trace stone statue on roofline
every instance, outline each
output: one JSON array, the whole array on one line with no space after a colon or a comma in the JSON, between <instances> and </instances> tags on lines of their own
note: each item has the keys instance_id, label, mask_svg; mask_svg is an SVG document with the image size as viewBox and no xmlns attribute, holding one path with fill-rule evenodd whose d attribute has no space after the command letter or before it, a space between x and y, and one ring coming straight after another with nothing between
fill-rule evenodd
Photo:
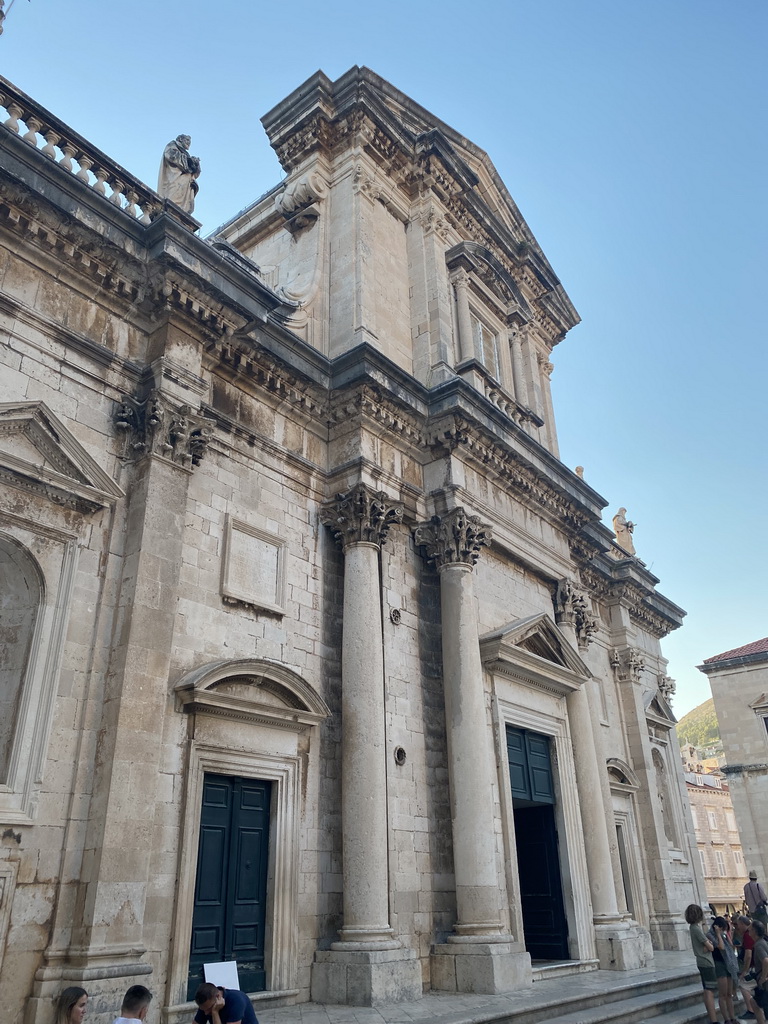
<instances>
[{"instance_id":1,"label":"stone statue on roofline","mask_svg":"<svg viewBox=\"0 0 768 1024\"><path fill-rule=\"evenodd\" d=\"M159 195L172 201L184 211L190 214L194 211L194 203L199 187L196 180L201 171L199 158L189 155L190 136L180 134L165 147L159 173L157 190Z\"/></svg>"},{"instance_id":2,"label":"stone statue on roofline","mask_svg":"<svg viewBox=\"0 0 768 1024\"><path fill-rule=\"evenodd\" d=\"M613 518L613 529L616 539L616 543L625 551L632 556L636 554L632 535L636 524L626 519L626 508L621 507Z\"/></svg>"}]
</instances>

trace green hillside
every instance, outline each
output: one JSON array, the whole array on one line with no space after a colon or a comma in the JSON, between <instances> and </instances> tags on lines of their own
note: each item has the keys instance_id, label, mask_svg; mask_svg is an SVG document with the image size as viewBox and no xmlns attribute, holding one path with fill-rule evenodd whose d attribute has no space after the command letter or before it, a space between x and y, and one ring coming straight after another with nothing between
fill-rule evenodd
<instances>
[{"instance_id":1,"label":"green hillside","mask_svg":"<svg viewBox=\"0 0 768 1024\"><path fill-rule=\"evenodd\" d=\"M681 718L677 725L677 734L681 744L691 744L700 748L710 747L720 742L719 727L715 713L713 700L710 698Z\"/></svg>"}]
</instances>

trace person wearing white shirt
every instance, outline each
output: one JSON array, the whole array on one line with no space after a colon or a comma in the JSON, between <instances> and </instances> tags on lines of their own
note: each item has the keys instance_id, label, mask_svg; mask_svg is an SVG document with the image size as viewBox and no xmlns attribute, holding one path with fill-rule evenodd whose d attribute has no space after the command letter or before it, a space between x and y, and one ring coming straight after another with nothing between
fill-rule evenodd
<instances>
[{"instance_id":1,"label":"person wearing white shirt","mask_svg":"<svg viewBox=\"0 0 768 1024\"><path fill-rule=\"evenodd\" d=\"M127 990L124 996L119 1017L115 1019L114 1024L133 1024L137 1021L145 1021L153 994L145 987L141 985L134 985Z\"/></svg>"}]
</instances>

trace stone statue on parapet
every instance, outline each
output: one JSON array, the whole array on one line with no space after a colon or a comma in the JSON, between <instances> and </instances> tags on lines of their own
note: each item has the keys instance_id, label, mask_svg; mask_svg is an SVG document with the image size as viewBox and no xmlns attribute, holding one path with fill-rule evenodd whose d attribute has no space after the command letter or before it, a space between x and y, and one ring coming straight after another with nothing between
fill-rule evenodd
<instances>
[{"instance_id":1,"label":"stone statue on parapet","mask_svg":"<svg viewBox=\"0 0 768 1024\"><path fill-rule=\"evenodd\" d=\"M193 211L195 198L199 188L196 180L200 173L200 160L188 153L191 137L183 134L178 136L165 147L159 173L157 192L161 197L169 199L190 215Z\"/></svg>"},{"instance_id":2,"label":"stone statue on parapet","mask_svg":"<svg viewBox=\"0 0 768 1024\"><path fill-rule=\"evenodd\" d=\"M636 554L632 536L636 524L626 519L626 508L621 507L613 518L613 528L617 544L630 555Z\"/></svg>"}]
</instances>

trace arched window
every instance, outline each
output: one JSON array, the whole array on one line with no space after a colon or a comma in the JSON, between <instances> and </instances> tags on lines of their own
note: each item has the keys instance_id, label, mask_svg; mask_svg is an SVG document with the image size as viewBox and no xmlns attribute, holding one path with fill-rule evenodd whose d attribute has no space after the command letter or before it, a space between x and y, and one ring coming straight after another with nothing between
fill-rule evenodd
<instances>
[{"instance_id":1,"label":"arched window","mask_svg":"<svg viewBox=\"0 0 768 1024\"><path fill-rule=\"evenodd\" d=\"M24 683L33 654L33 639L43 593L41 577L35 562L22 546L4 534L0 534L0 784L7 784Z\"/></svg>"}]
</instances>

